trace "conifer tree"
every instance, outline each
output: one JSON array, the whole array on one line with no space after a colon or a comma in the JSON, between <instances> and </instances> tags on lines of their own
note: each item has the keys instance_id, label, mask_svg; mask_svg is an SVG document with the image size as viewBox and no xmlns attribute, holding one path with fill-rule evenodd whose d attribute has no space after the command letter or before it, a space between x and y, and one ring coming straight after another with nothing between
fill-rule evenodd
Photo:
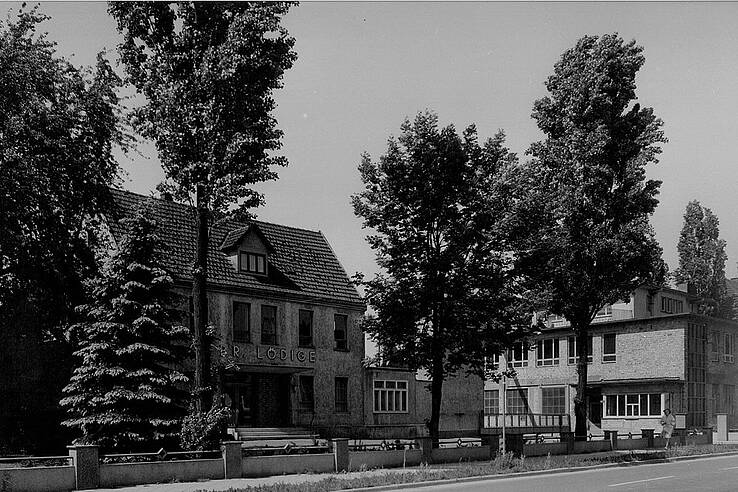
<instances>
[{"instance_id":1,"label":"conifer tree","mask_svg":"<svg viewBox=\"0 0 738 492\"><path fill-rule=\"evenodd\" d=\"M94 281L92 302L77 309L84 320L73 327L81 342L75 354L80 361L64 391L67 396L60 401L70 415L63 425L78 428L82 434L82 442L126 449L136 449L141 443L150 448L152 442L163 442L174 438L185 410L187 377L175 368L176 362L182 359L187 348L188 330L178 323L181 312L172 308L178 300L172 290L173 279L159 266L158 255L161 244L156 234L156 223L148 217L143 207L133 216L121 220L127 232L103 269L101 277Z\"/></svg>"}]
</instances>

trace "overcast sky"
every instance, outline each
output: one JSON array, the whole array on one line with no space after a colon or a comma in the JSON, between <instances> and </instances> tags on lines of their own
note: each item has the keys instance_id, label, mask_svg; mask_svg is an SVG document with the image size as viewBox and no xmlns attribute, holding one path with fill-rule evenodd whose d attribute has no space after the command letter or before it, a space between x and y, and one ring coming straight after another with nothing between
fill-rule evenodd
<instances>
[{"instance_id":1,"label":"overcast sky","mask_svg":"<svg viewBox=\"0 0 738 492\"><path fill-rule=\"evenodd\" d=\"M542 137L530 117L533 101L545 95L544 81L562 52L584 35L616 32L645 46L646 63L637 80L639 102L664 120L668 139L660 163L649 171L649 177L663 180L659 207L651 220L671 270L678 266L676 246L687 201L697 199L720 217L722 237L728 241L728 276L735 277L738 245L735 145L738 140L738 3L320 3L304 2L285 17L284 24L295 38L299 59L284 79L285 88L276 93L278 123L285 133L283 151L291 165L280 171L280 180L261 186L268 204L257 212L259 219L323 231L350 275L355 271L376 272L373 253L365 243L360 221L354 217L348 197L362 189L357 170L362 151L377 157L386 150L387 136L398 133L403 120L427 108L438 112L442 124L454 123L459 129L476 122L481 138L493 135L499 128L507 132L509 148L522 156L530 143ZM112 59L119 38L104 3L72 2L42 3L42 10L53 18L44 26L62 54L77 64L91 65L97 52L108 48ZM121 156L126 189L148 194L163 177L154 148L141 144L141 155ZM5 12L19 5L5 3L0 6Z\"/></svg>"}]
</instances>

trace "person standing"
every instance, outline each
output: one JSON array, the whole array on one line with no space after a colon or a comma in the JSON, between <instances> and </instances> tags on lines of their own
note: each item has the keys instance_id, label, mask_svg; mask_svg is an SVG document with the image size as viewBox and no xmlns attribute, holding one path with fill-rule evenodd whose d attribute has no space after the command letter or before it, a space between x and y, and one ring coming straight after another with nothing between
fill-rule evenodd
<instances>
[{"instance_id":1,"label":"person standing","mask_svg":"<svg viewBox=\"0 0 738 492\"><path fill-rule=\"evenodd\" d=\"M661 436L666 439L665 449L668 449L671 437L676 423L676 419L668 408L664 410L664 416L662 417L660 422L662 426Z\"/></svg>"}]
</instances>

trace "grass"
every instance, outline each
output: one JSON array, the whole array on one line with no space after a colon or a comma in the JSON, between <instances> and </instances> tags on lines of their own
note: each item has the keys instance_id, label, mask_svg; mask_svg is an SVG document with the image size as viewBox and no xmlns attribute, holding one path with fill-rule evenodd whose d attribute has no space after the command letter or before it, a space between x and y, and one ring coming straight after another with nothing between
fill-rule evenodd
<instances>
[{"instance_id":1,"label":"grass","mask_svg":"<svg viewBox=\"0 0 738 492\"><path fill-rule=\"evenodd\" d=\"M332 474L324 479L291 483L278 483L232 488L228 492L327 492L357 488L405 484L444 479L456 479L479 476L584 467L603 464L626 463L691 455L711 454L738 450L735 446L724 445L698 446L673 446L666 450L652 450L648 453L640 452L593 456L581 455L566 455L529 458L523 457L514 457L512 453L501 455L488 462L467 463L440 468L424 465L408 470L379 473L369 473L365 475L350 477L343 473Z\"/></svg>"}]
</instances>

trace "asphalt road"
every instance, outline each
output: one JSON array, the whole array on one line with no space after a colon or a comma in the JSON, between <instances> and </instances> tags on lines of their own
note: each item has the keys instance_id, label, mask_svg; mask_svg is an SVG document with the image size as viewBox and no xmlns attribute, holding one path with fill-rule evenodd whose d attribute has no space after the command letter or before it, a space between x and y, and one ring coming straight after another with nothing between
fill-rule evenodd
<instances>
[{"instance_id":1,"label":"asphalt road","mask_svg":"<svg viewBox=\"0 0 738 492\"><path fill-rule=\"evenodd\" d=\"M433 492L448 491L481 492L485 491L502 492L581 492L604 491L611 492L644 491L692 492L696 491L725 492L738 492L738 455L728 456L697 459L666 463L619 467L524 477L487 480L414 488L412 492Z\"/></svg>"}]
</instances>

